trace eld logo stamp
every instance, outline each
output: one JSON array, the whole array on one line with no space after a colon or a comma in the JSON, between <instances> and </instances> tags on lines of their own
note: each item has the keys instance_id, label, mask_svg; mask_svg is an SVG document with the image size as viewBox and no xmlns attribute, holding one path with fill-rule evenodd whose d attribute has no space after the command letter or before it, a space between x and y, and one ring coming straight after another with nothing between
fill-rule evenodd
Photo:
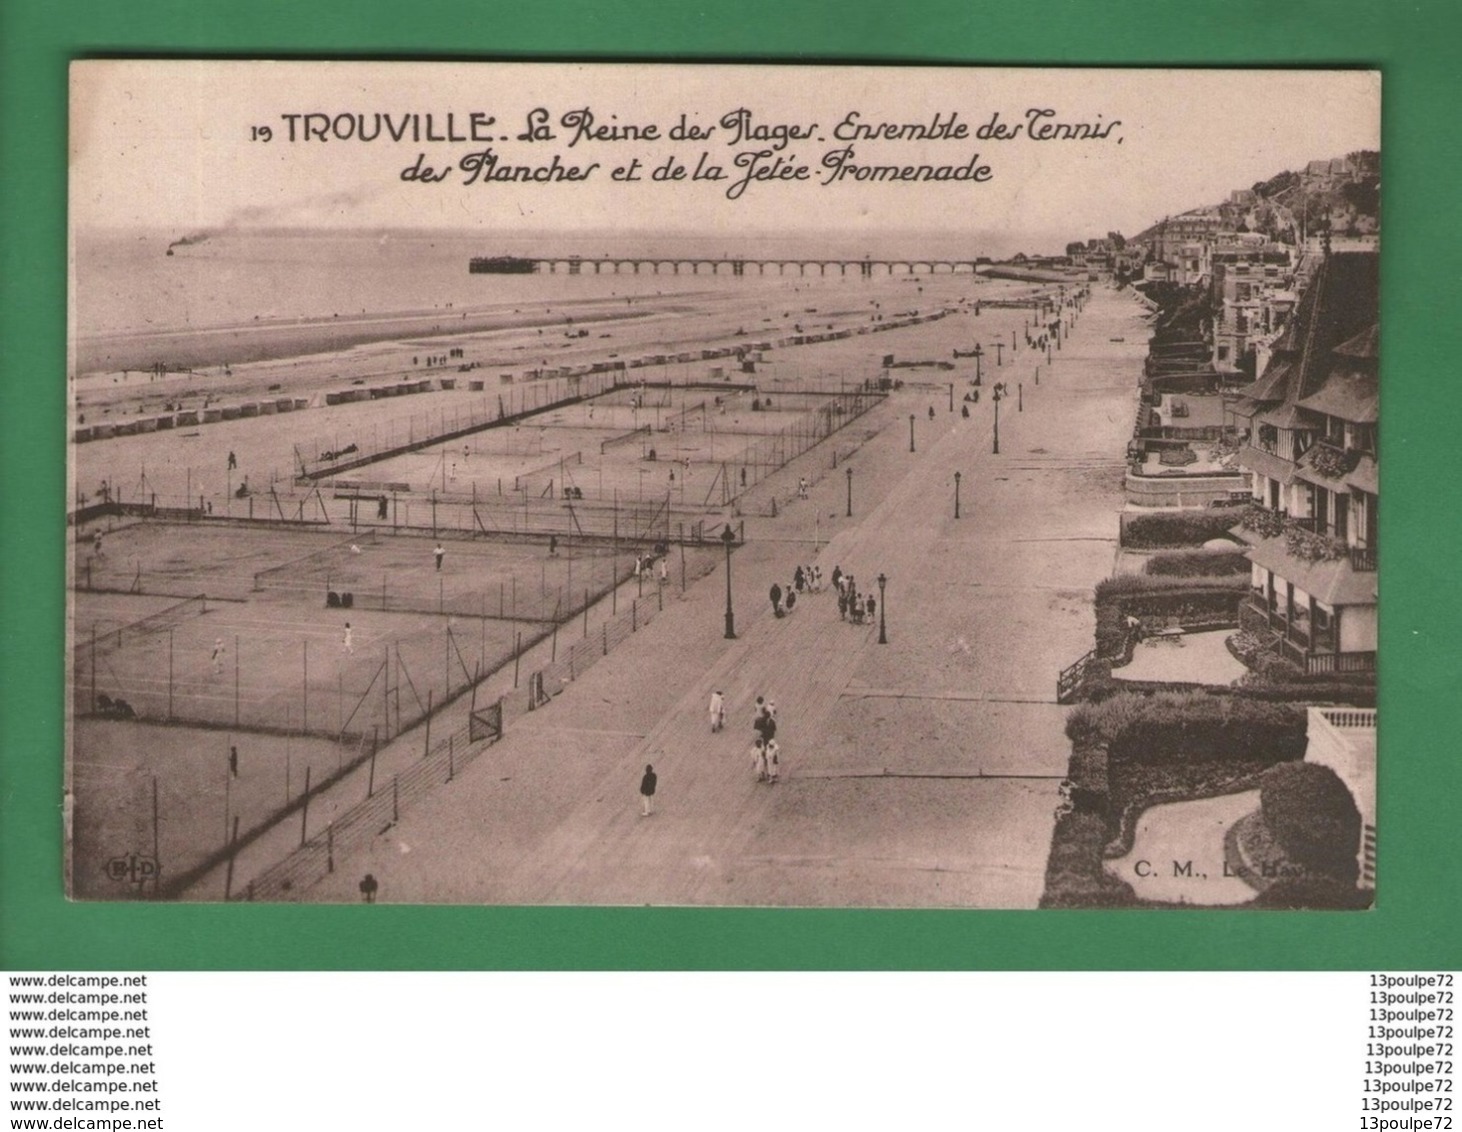
<instances>
[{"instance_id":1,"label":"eld logo stamp","mask_svg":"<svg viewBox=\"0 0 1462 1132\"><path fill-rule=\"evenodd\" d=\"M119 883L128 883L139 886L147 882L157 880L160 874L159 866L153 857L131 853L114 857L106 862L105 873L110 880Z\"/></svg>"}]
</instances>

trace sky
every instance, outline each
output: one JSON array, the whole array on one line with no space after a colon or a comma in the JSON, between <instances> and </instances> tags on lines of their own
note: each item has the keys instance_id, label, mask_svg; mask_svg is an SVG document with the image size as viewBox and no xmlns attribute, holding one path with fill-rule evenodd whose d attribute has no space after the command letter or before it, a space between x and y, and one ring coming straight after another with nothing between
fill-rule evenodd
<instances>
[{"instance_id":1,"label":"sky","mask_svg":"<svg viewBox=\"0 0 1462 1132\"><path fill-rule=\"evenodd\" d=\"M1167 215L1219 201L1230 191L1315 159L1380 147L1380 76L1364 71L1145 70L681 65L454 64L122 60L77 62L71 70L70 215L78 228L162 228L183 235L252 227L642 230L673 233L934 231L991 230L1082 238L1117 230L1131 235ZM575 168L581 179L532 182L490 180L488 174L523 167L547 178ZM942 179L920 181L920 165Z\"/></svg>"}]
</instances>

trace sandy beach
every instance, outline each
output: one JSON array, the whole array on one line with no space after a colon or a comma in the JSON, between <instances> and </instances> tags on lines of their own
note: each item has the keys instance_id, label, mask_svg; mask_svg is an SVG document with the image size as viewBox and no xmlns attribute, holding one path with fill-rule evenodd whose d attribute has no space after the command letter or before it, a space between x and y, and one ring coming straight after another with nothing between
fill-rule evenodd
<instances>
[{"instance_id":1,"label":"sandy beach","mask_svg":"<svg viewBox=\"0 0 1462 1132\"><path fill-rule=\"evenodd\" d=\"M76 496L95 497L104 481L124 499L227 505L231 491L246 473L254 484L292 480L299 456L346 445L351 436L400 428L404 418L446 419L494 403L499 392L525 385L537 371L632 361L658 355L692 354L697 359L630 370L641 380L679 384L734 377L763 389L811 385L833 389L878 375L883 354L894 351L901 361L926 361L931 368L900 371L897 377L946 379L956 341L938 344L921 335L861 333L887 322L956 309L961 302L1031 293L1033 283L988 282L969 275L902 275L871 280L791 278L750 280L748 287L459 313L456 326L440 313L405 317L367 316L342 327L334 321L167 333L181 348L205 357L221 335L247 335L265 359L159 374L137 369L82 372L73 382L74 425L93 428L166 413L289 397L306 400L309 411L112 437L75 446ZM772 343L795 335L847 331L847 338L765 351L753 374L741 374L734 357L700 361L701 350ZM412 398L325 406L326 392L407 380L430 380L432 393ZM223 456L237 453L239 476L224 475ZM332 346L340 334L370 337L350 346ZM974 368L965 358L958 371Z\"/></svg>"}]
</instances>

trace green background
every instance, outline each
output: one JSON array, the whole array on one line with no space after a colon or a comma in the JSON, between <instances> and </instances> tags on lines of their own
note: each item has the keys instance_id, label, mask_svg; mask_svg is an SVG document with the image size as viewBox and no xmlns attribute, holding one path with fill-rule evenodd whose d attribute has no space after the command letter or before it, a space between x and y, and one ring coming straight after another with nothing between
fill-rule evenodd
<instances>
[{"instance_id":1,"label":"green background","mask_svg":"<svg viewBox=\"0 0 1462 1132\"><path fill-rule=\"evenodd\" d=\"M1451 584L1459 548L1458 453L1459 137L1455 109L1462 8L1449 0L1388 4L1380 0L992 2L606 2L471 3L461 0L212 3L207 0L2 0L0 25L0 627L0 967L11 969L1274 969L1459 969L1459 773L1458 604ZM1385 468L1379 906L1370 913L948 912L118 905L70 904L62 897L60 818L64 662L66 65L70 58L108 55L447 59L684 60L957 64L1363 66L1384 71L1384 421Z\"/></svg>"}]
</instances>

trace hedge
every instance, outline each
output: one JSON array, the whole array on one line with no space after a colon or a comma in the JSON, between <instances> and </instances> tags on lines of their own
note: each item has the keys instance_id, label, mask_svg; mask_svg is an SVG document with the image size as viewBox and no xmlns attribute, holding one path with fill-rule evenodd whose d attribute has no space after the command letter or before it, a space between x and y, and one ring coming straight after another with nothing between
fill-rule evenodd
<instances>
[{"instance_id":1,"label":"hedge","mask_svg":"<svg viewBox=\"0 0 1462 1132\"><path fill-rule=\"evenodd\" d=\"M1227 509L1216 509L1212 511L1182 511L1160 512L1135 516L1121 528L1121 542L1124 547L1136 549L1156 549L1190 547L1199 547L1212 538L1230 538L1230 531L1239 523L1239 516Z\"/></svg>"},{"instance_id":2,"label":"hedge","mask_svg":"<svg viewBox=\"0 0 1462 1132\"><path fill-rule=\"evenodd\" d=\"M1303 677L1283 682L1245 681L1235 685L1212 685L1184 688L1171 682L1123 680L1108 676L1088 678L1083 687L1083 699L1089 703L1101 703L1120 695L1185 692L1219 698L1232 698L1274 703L1338 704L1366 708L1376 707L1377 699L1374 678L1355 674L1331 674L1327 676Z\"/></svg>"},{"instance_id":3,"label":"hedge","mask_svg":"<svg viewBox=\"0 0 1462 1132\"><path fill-rule=\"evenodd\" d=\"M1206 760L1251 759L1270 762L1302 757L1305 750L1307 717L1303 707L1233 696L1215 697L1197 691L1149 695L1119 694L1100 702L1079 704L1069 711L1065 734L1079 747L1095 743L1106 747L1112 760L1123 759L1138 763L1191 762Z\"/></svg>"},{"instance_id":4,"label":"hedge","mask_svg":"<svg viewBox=\"0 0 1462 1132\"><path fill-rule=\"evenodd\" d=\"M1371 907L1374 901L1374 892L1328 876L1318 875L1283 879L1275 882L1256 897L1252 904L1255 908L1292 910L1307 909L1340 910L1362 910Z\"/></svg>"},{"instance_id":5,"label":"hedge","mask_svg":"<svg viewBox=\"0 0 1462 1132\"><path fill-rule=\"evenodd\" d=\"M1315 763L1299 762L1271 767L1261 779L1261 810L1266 826L1290 859L1312 871L1353 885L1358 873L1357 855L1360 848L1362 820L1356 802L1341 778L1331 768Z\"/></svg>"},{"instance_id":6,"label":"hedge","mask_svg":"<svg viewBox=\"0 0 1462 1132\"><path fill-rule=\"evenodd\" d=\"M1251 563L1243 552L1235 550L1192 550L1156 554L1146 562L1144 569L1147 576L1170 576L1188 578L1208 578L1241 575L1247 579L1251 574Z\"/></svg>"},{"instance_id":7,"label":"hedge","mask_svg":"<svg viewBox=\"0 0 1462 1132\"><path fill-rule=\"evenodd\" d=\"M1247 573L1242 578L1231 575L1179 576L1165 576L1146 574L1120 574L1100 579L1093 590L1097 602L1123 597L1183 594L1204 594L1215 591L1246 596L1251 588Z\"/></svg>"},{"instance_id":8,"label":"hedge","mask_svg":"<svg viewBox=\"0 0 1462 1132\"><path fill-rule=\"evenodd\" d=\"M1103 852L1108 838L1105 821L1090 813L1073 812L1060 817L1055 824L1040 905L1045 908L1098 907L1129 907L1138 903L1131 886L1106 873Z\"/></svg>"},{"instance_id":9,"label":"hedge","mask_svg":"<svg viewBox=\"0 0 1462 1132\"><path fill-rule=\"evenodd\" d=\"M1226 576L1182 577L1123 574L1102 579L1095 587L1095 620L1094 643L1098 656L1128 661L1126 617L1175 618L1181 622L1219 620L1232 623L1237 620L1239 607L1250 588L1247 576Z\"/></svg>"}]
</instances>

